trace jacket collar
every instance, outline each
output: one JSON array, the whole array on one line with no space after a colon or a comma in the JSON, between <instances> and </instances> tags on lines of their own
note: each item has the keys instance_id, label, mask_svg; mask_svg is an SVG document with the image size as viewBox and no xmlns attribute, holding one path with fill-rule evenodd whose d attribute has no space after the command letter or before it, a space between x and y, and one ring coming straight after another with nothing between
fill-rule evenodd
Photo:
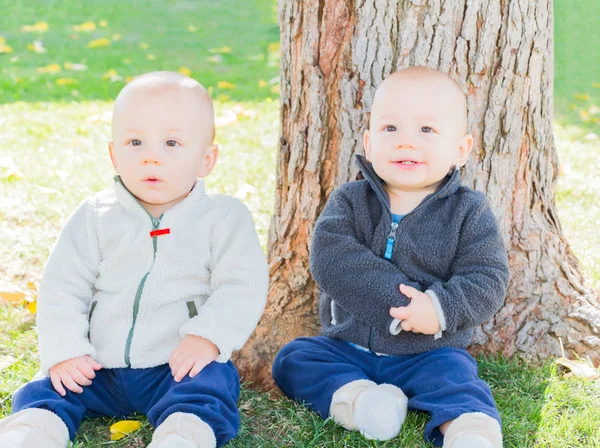
<instances>
[{"instance_id":1,"label":"jacket collar","mask_svg":"<svg viewBox=\"0 0 600 448\"><path fill-rule=\"evenodd\" d=\"M123 183L121 178L119 175L115 175L114 189L118 202L125 208L139 215L148 216L153 219L157 218L152 217L139 201L127 188ZM206 197L204 182L202 179L198 179L194 185L190 193L179 203L172 208L188 208Z\"/></svg>"},{"instance_id":2,"label":"jacket collar","mask_svg":"<svg viewBox=\"0 0 600 448\"><path fill-rule=\"evenodd\" d=\"M365 156L356 154L355 157L355 161L365 179L367 180L379 199L386 208L390 211L390 201L389 196L383 185L383 181L376 173L371 163L367 160ZM460 186L460 171L456 166L453 171L447 175L443 184L437 191L429 195L423 200L421 204L434 199L446 197L456 192L456 191Z\"/></svg>"}]
</instances>

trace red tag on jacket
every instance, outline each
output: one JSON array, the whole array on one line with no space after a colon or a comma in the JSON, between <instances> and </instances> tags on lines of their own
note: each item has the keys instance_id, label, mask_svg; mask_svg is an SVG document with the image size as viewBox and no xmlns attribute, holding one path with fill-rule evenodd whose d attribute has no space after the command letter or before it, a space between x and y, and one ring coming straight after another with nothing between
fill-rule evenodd
<instances>
[{"instance_id":1,"label":"red tag on jacket","mask_svg":"<svg viewBox=\"0 0 600 448\"><path fill-rule=\"evenodd\" d=\"M167 234L170 234L170 228L165 228L167 229L160 229L151 231L150 234L151 237L154 237Z\"/></svg>"}]
</instances>

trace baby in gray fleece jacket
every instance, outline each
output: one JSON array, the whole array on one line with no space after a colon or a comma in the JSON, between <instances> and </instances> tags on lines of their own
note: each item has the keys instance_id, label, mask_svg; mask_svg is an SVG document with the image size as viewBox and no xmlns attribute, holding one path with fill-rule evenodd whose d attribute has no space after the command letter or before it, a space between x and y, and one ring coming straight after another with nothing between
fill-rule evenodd
<instances>
[{"instance_id":1,"label":"baby in gray fleece jacket","mask_svg":"<svg viewBox=\"0 0 600 448\"><path fill-rule=\"evenodd\" d=\"M348 429L357 429L368 438L386 440L397 436L408 408L429 412L432 417L425 431L426 441L449 448L498 448L503 444L499 416L488 385L478 377L476 362L465 350L471 341L473 328L491 318L504 302L509 276L507 256L495 218L484 194L461 185L459 169L465 164L473 146L473 137L467 133L466 98L456 83L442 72L424 67L411 67L390 75L376 90L368 129L363 136L366 157L356 157L365 180L350 182L334 190L317 222L311 242L311 273L322 291L320 310L323 336L295 340L280 350L273 367L274 380L287 396L307 403L324 418L329 417Z\"/></svg>"}]
</instances>

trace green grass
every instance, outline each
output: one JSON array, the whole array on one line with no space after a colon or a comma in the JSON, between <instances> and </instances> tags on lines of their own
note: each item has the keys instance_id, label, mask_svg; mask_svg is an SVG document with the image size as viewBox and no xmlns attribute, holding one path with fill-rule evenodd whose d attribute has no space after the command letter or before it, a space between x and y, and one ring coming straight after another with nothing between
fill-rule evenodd
<instances>
[{"instance_id":1,"label":"green grass","mask_svg":"<svg viewBox=\"0 0 600 448\"><path fill-rule=\"evenodd\" d=\"M208 189L242 197L252 212L264 248L274 199L278 122L277 81L278 50L274 0L248 2L192 0L118 2L111 0L98 4L79 0L16 0L0 18L0 35L15 52L0 55L0 135L2 142L0 162L0 281L26 288L28 282L38 282L52 243L69 213L87 196L112 184L112 171L107 152L111 101L129 76L157 69L177 70L183 66L192 70L192 75L213 90L218 117L238 116L234 122L216 130L222 154L214 173L207 179ZM556 73L557 147L562 166L557 191L557 205L565 233L580 261L589 285L600 288L600 235L597 229L600 222L600 182L596 180L600 167L600 140L584 137L597 129L593 105L600 103L595 82L600 82L600 59L591 57L599 44L594 25L600 12L594 0L575 2L556 0ZM600 384L573 379L555 368L550 360L542 367L529 366L520 361L497 358L479 358L481 377L490 383L503 419L506 447L541 448L600 447ZM357 433L345 431L293 402L255 392L244 386L241 399L242 425L239 437L231 443L231 447L427 447L421 437L428 416L411 412L399 438L386 443L369 442ZM0 356L13 355L15 363L0 373L0 418L10 413L10 395L37 372L38 365L34 317L22 307L0 303ZM137 417L144 423L141 430L119 442L109 443L110 418L85 422L79 432L76 447L143 447L150 441L151 429L142 415ZM122 34L106 48L87 49L89 40ZM50 30L41 34L20 32L22 26L47 21ZM48 52L40 55L25 49L35 39L42 39ZM72 25L93 21L98 28L90 33L73 31ZM36 68L58 63L62 70L57 74L38 73ZM65 62L85 64L88 70L80 72L65 69ZM102 77L112 68L123 78L113 82ZM73 78L77 84L58 86L55 80L62 77ZM575 99L574 94L589 94L589 99ZM219 80L235 85L218 88ZM107 20L107 28L99 27L99 20ZM148 53L157 57L151 62Z\"/></svg>"},{"instance_id":2,"label":"green grass","mask_svg":"<svg viewBox=\"0 0 600 448\"><path fill-rule=\"evenodd\" d=\"M154 70L179 70L181 66L187 68L218 98L222 95L240 100L262 100L268 97L276 98L269 81L277 82L279 55L279 34L276 18L275 2L271 0L257 0L250 4L233 0L205 1L187 0L150 0L136 1L104 0L100 2L77 0L14 0L8 7L3 7L0 16L0 34L14 53L1 54L0 103L23 101L112 100L122 87L126 78ZM21 27L39 22L47 23L49 28L44 32L23 32ZM88 48L88 42L105 37L111 41L108 47ZM40 54L26 49L35 40L41 40L47 52ZM96 30L75 32L73 26L93 21ZM61 69L59 73L38 73L37 69L57 63ZM66 62L87 65L87 71L75 71L64 68ZM121 78L115 82L103 78L113 68ZM77 84L56 85L58 78L73 78ZM219 81L231 83L235 88L218 88ZM100 27L100 20L106 21L106 27ZM262 87L258 87L261 79L267 84ZM121 35L120 40L112 40L115 35ZM227 46L231 52L222 51Z\"/></svg>"},{"instance_id":3,"label":"green grass","mask_svg":"<svg viewBox=\"0 0 600 448\"><path fill-rule=\"evenodd\" d=\"M600 2L593 0L554 0L555 16L555 119L564 127L569 127L571 132L577 132L579 138L591 132L600 135L600 60L597 49L600 48L600 34L597 32L600 14Z\"/></svg>"}]
</instances>

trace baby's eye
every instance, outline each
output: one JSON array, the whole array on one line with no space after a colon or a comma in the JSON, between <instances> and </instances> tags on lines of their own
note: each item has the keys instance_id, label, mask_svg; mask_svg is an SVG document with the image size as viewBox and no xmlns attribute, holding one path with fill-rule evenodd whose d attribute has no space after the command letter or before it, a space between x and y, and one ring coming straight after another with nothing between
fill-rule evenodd
<instances>
[{"instance_id":1,"label":"baby's eye","mask_svg":"<svg viewBox=\"0 0 600 448\"><path fill-rule=\"evenodd\" d=\"M385 131L388 132L393 132L397 130L397 128L393 125L386 125L384 128Z\"/></svg>"},{"instance_id":2,"label":"baby's eye","mask_svg":"<svg viewBox=\"0 0 600 448\"><path fill-rule=\"evenodd\" d=\"M137 139L132 139L134 140L131 140L130 144L133 146L140 146L142 144L141 140Z\"/></svg>"},{"instance_id":3,"label":"baby's eye","mask_svg":"<svg viewBox=\"0 0 600 448\"><path fill-rule=\"evenodd\" d=\"M174 140L167 140L166 144L168 145L166 146L174 147L178 145L178 142Z\"/></svg>"},{"instance_id":4,"label":"baby's eye","mask_svg":"<svg viewBox=\"0 0 600 448\"><path fill-rule=\"evenodd\" d=\"M421 129L421 132L426 133L433 133L434 131L431 127L427 126L423 126Z\"/></svg>"}]
</instances>

